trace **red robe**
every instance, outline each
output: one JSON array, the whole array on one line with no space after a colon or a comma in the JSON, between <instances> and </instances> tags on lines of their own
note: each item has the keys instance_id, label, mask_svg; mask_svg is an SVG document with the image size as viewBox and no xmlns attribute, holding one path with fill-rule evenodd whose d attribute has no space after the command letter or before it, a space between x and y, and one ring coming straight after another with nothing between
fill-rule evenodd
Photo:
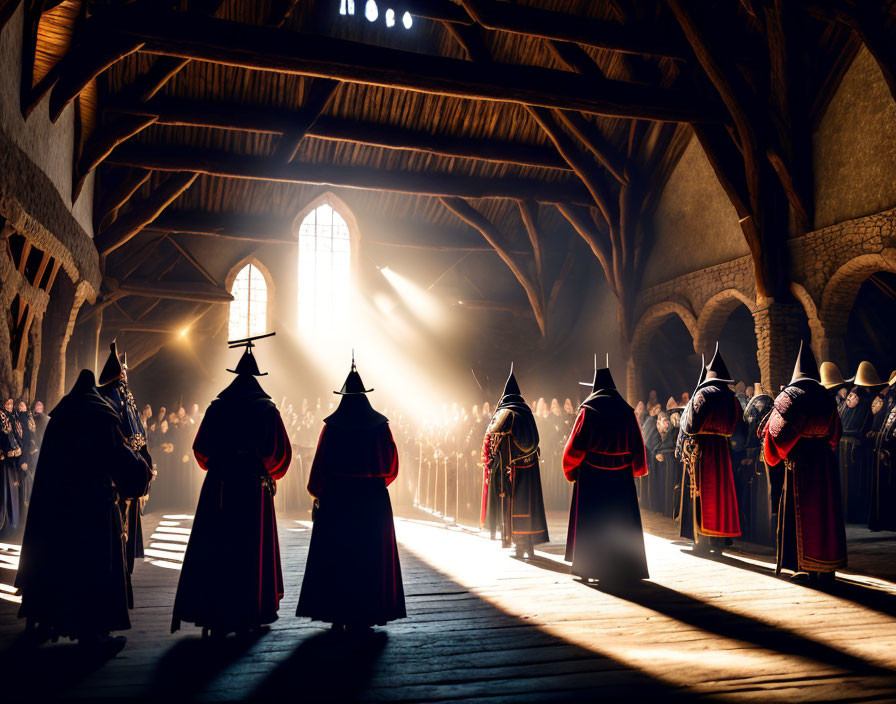
<instances>
[{"instance_id":1,"label":"red robe","mask_svg":"<svg viewBox=\"0 0 896 704\"><path fill-rule=\"evenodd\" d=\"M223 633L246 630L275 621L284 590L273 496L267 485L285 476L292 457L291 444L279 413L253 377L241 376L210 405L194 440L193 449L199 465L208 472L204 480L178 586L172 622L173 632L185 621Z\"/></svg>"},{"instance_id":2,"label":"red robe","mask_svg":"<svg viewBox=\"0 0 896 704\"><path fill-rule=\"evenodd\" d=\"M836 452L842 431L841 421L833 397L817 383L809 381L788 386L776 399L764 431L764 455L769 467L785 462L786 477L778 514L778 570L831 572L846 565L847 559L845 531Z\"/></svg>"},{"instance_id":3,"label":"red robe","mask_svg":"<svg viewBox=\"0 0 896 704\"><path fill-rule=\"evenodd\" d=\"M383 416L338 413L325 421L310 473L308 491L319 500L296 614L325 622L364 626L380 625L406 616L403 586L391 505L387 488L398 475L398 454L389 426Z\"/></svg>"},{"instance_id":4,"label":"red robe","mask_svg":"<svg viewBox=\"0 0 896 704\"><path fill-rule=\"evenodd\" d=\"M686 435L696 437L700 453L696 468L699 496L691 501L688 489L689 481L683 481L681 523L682 537L696 538L691 534L693 519L689 520L690 510L696 511L698 519L697 530L701 535L717 537L736 537L741 535L737 501L728 439L742 420L742 409L738 400L726 385L709 383L697 390L682 430ZM686 468L683 477L688 480ZM685 505L691 503L690 509Z\"/></svg>"},{"instance_id":5,"label":"red robe","mask_svg":"<svg viewBox=\"0 0 896 704\"><path fill-rule=\"evenodd\" d=\"M643 439L633 411L615 390L598 392L585 401L580 409L566 446L563 458L563 470L567 480L575 483L571 505L567 541L566 560L572 562L572 573L585 578L635 580L648 578L641 520L634 478L646 475L648 471Z\"/></svg>"}]
</instances>

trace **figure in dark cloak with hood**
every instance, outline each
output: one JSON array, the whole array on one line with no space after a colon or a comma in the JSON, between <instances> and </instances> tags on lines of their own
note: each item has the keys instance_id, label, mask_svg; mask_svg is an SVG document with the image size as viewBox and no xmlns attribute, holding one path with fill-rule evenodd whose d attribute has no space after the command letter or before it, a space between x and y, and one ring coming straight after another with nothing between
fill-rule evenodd
<instances>
[{"instance_id":1,"label":"figure in dark cloak with hood","mask_svg":"<svg viewBox=\"0 0 896 704\"><path fill-rule=\"evenodd\" d=\"M750 496L749 504L753 511L751 525L753 530L749 539L762 545L775 546L775 529L777 512L783 485L783 468L767 468L762 450L762 437L765 422L772 410L774 399L763 392L758 382L754 396L748 401L743 417L746 428L745 455L739 471L749 476Z\"/></svg>"},{"instance_id":2,"label":"figure in dark cloak with hood","mask_svg":"<svg viewBox=\"0 0 896 704\"><path fill-rule=\"evenodd\" d=\"M783 462L786 475L778 513L776 575L786 568L795 573L806 572L812 580L832 579L836 570L847 565L846 539L836 453L842 429L834 398L819 382L819 373L814 356L808 346L802 344L791 381L776 398L764 433L766 461L771 467Z\"/></svg>"},{"instance_id":3,"label":"figure in dark cloak with hood","mask_svg":"<svg viewBox=\"0 0 896 704\"><path fill-rule=\"evenodd\" d=\"M154 466L148 450L144 428L139 419L135 402L127 381L126 366L123 366L117 349L117 344L114 340L110 346L110 354L99 376L97 390L116 411L120 419L120 431L127 445L142 456L150 468ZM133 608L133 597L130 582L136 559L144 557L142 522L142 506L146 496L135 499L121 497L119 502L126 539L126 558L128 575L129 603ZM157 474L152 469L153 477Z\"/></svg>"},{"instance_id":4,"label":"figure in dark cloak with hood","mask_svg":"<svg viewBox=\"0 0 896 704\"><path fill-rule=\"evenodd\" d=\"M888 381L889 388L884 401L884 406L880 414L884 416L881 425L872 435L871 439L874 443L869 524L869 529L873 531L896 531L896 371L892 371Z\"/></svg>"},{"instance_id":5,"label":"figure in dark cloak with hood","mask_svg":"<svg viewBox=\"0 0 896 704\"><path fill-rule=\"evenodd\" d=\"M251 350L255 341L275 333L229 342L231 348L244 347L244 352L233 373L237 376L209 406L194 440L193 451L199 466L206 471L183 564L175 600L171 631L178 631L183 620L202 627L204 636L223 637L232 632L244 634L277 620L279 605L284 593L276 519L273 500L277 481L287 473L292 457L291 445L279 412L255 378L263 375Z\"/></svg>"},{"instance_id":6,"label":"figure in dark cloak with hood","mask_svg":"<svg viewBox=\"0 0 896 704\"><path fill-rule=\"evenodd\" d=\"M336 410L325 419L310 472L308 492L320 502L315 516L307 561L296 615L331 623L334 629L365 630L406 616L404 593L391 504L387 488L398 476L398 453L387 418L373 409L366 395L374 389L366 389L353 360L351 369L340 391L334 393L342 397Z\"/></svg>"},{"instance_id":7,"label":"figure in dark cloak with hood","mask_svg":"<svg viewBox=\"0 0 896 704\"><path fill-rule=\"evenodd\" d=\"M51 412L38 464L15 586L23 596L19 616L27 619L28 627L42 638L68 637L112 653L124 646L124 637L110 638L110 632L130 629L124 531L118 503L121 498L138 498L146 493L152 473L144 458L128 446L121 434L119 415L97 391L93 372L84 369L70 391Z\"/></svg>"},{"instance_id":8,"label":"figure in dark cloak with hood","mask_svg":"<svg viewBox=\"0 0 896 704\"><path fill-rule=\"evenodd\" d=\"M649 577L637 494L634 480L647 474L647 462L642 435L633 410L619 394L608 368L597 369L596 358L594 378L591 393L581 405L564 452L563 467L567 480L574 483L568 530L565 560L572 563L572 573L587 580L598 580L605 586L623 586Z\"/></svg>"},{"instance_id":9,"label":"figure in dark cloak with hood","mask_svg":"<svg viewBox=\"0 0 896 704\"><path fill-rule=\"evenodd\" d=\"M725 539L741 535L735 486L728 440L742 421L743 409L728 385L733 384L717 344L714 356L706 368L704 379L698 385L682 423L682 457L687 488L682 491L681 525L680 536L695 542L695 551L702 553L721 549Z\"/></svg>"},{"instance_id":10,"label":"figure in dark cloak with hood","mask_svg":"<svg viewBox=\"0 0 896 704\"><path fill-rule=\"evenodd\" d=\"M540 474L539 434L532 410L522 396L511 365L511 370L501 397L486 431L482 447L483 483L480 525L488 525L490 534L494 537L499 520L501 525L503 548L514 544L517 558L534 558L534 546L549 541Z\"/></svg>"},{"instance_id":11,"label":"figure in dark cloak with hood","mask_svg":"<svg viewBox=\"0 0 896 704\"><path fill-rule=\"evenodd\" d=\"M12 399L9 399L0 409L0 532L11 532L21 528L21 522L24 518L23 510L24 473L21 469L23 453L16 430L17 420L12 408Z\"/></svg>"}]
</instances>

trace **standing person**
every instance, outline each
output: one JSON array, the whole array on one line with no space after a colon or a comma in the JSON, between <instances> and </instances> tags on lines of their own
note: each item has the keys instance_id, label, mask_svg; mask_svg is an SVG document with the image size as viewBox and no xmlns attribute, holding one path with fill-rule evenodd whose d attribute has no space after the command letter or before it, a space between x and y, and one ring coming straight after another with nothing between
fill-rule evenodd
<instances>
[{"instance_id":1,"label":"standing person","mask_svg":"<svg viewBox=\"0 0 896 704\"><path fill-rule=\"evenodd\" d=\"M522 396L511 365L511 371L484 437L482 455L484 469L483 484L483 498L491 497L499 491L503 497L501 517L503 547L509 547L512 540L518 558L534 558L534 545L549 542L539 467L539 435L532 412ZM487 519L492 533L497 519L494 502L483 501L480 519L483 524Z\"/></svg>"},{"instance_id":2,"label":"standing person","mask_svg":"<svg viewBox=\"0 0 896 704\"><path fill-rule=\"evenodd\" d=\"M634 479L646 475L648 470L643 440L634 412L617 391L608 367L598 370L595 357L595 372L592 384L581 382L583 386L591 386L591 393L581 405L563 456L564 475L574 486L569 521L565 559L572 563L572 573L587 580L599 580L605 586L623 585L648 578L641 519Z\"/></svg>"},{"instance_id":3,"label":"standing person","mask_svg":"<svg viewBox=\"0 0 896 704\"><path fill-rule=\"evenodd\" d=\"M728 385L732 383L717 343L715 354L706 369L704 379L697 387L682 422L683 445L682 454L683 464L689 480L688 491L682 490L681 537L695 541L695 552L705 554L712 550L720 551L726 538L738 537L741 533L728 439L742 421L742 408Z\"/></svg>"},{"instance_id":4,"label":"standing person","mask_svg":"<svg viewBox=\"0 0 896 704\"><path fill-rule=\"evenodd\" d=\"M119 415L96 390L94 374L83 369L72 389L51 412L37 471L15 585L23 597L19 614L38 638L69 637L109 655L123 648L125 637L112 638L109 632L130 629L125 551L119 497L136 498L146 493L152 472L144 459L124 443L119 430Z\"/></svg>"},{"instance_id":5,"label":"standing person","mask_svg":"<svg viewBox=\"0 0 896 704\"><path fill-rule=\"evenodd\" d=\"M296 615L331 623L334 629L365 630L406 616L404 592L388 488L398 475L398 455L387 418L373 409L366 395L374 390L365 388L353 359L351 369L340 391L341 400L335 411L325 419L310 473L308 491L320 504L315 516L309 551Z\"/></svg>"},{"instance_id":6,"label":"standing person","mask_svg":"<svg viewBox=\"0 0 896 704\"><path fill-rule=\"evenodd\" d=\"M763 545L773 546L775 542L775 524L780 496L783 486L783 475L773 483L769 480L773 472L777 475L777 470L766 466L762 452L761 431L768 416L772 411L774 399L764 393L758 382L755 387L756 392L747 405L743 417L746 428L746 440L744 457L741 461L740 472L749 477L750 489L750 501L753 511L751 523L753 529L751 540Z\"/></svg>"},{"instance_id":7,"label":"standing person","mask_svg":"<svg viewBox=\"0 0 896 704\"><path fill-rule=\"evenodd\" d=\"M110 346L110 354L100 374L97 389L100 394L118 414L120 419L119 430L127 446L141 455L149 467L153 466L152 459L148 451L144 427L139 419L135 402L127 382L126 365L122 365L117 349L117 345L114 340ZM142 522L142 502L146 499L145 495L137 498L120 497L119 501L126 542L126 560L128 576L128 586L129 606L133 607L133 598L130 579L133 571L136 559L144 557Z\"/></svg>"},{"instance_id":8,"label":"standing person","mask_svg":"<svg viewBox=\"0 0 896 704\"><path fill-rule=\"evenodd\" d=\"M872 472L869 529L873 531L896 531L896 371L892 371L888 382L889 388L884 401L884 409L880 412L884 415L882 425L873 435L874 448Z\"/></svg>"},{"instance_id":9,"label":"standing person","mask_svg":"<svg viewBox=\"0 0 896 704\"><path fill-rule=\"evenodd\" d=\"M38 400L33 404L33 415L36 427L36 441L39 449L42 444L44 435L49 419L45 412L44 403Z\"/></svg>"},{"instance_id":10,"label":"standing person","mask_svg":"<svg viewBox=\"0 0 896 704\"><path fill-rule=\"evenodd\" d=\"M870 363L862 361L853 380L854 384L840 410L840 416L843 433L839 446L841 483L843 494L846 523L868 523L871 476L871 457L872 443L867 437L872 428L873 418L871 403L874 395L885 386Z\"/></svg>"},{"instance_id":11,"label":"standing person","mask_svg":"<svg viewBox=\"0 0 896 704\"><path fill-rule=\"evenodd\" d=\"M784 462L786 477L778 514L776 575L786 568L795 573L807 572L811 580L832 579L836 570L847 565L845 528L842 510L836 452L841 432L841 422L833 399L820 384L818 371L814 357L808 346L802 344L791 381L774 401L774 408L764 429L764 456L770 467Z\"/></svg>"},{"instance_id":12,"label":"standing person","mask_svg":"<svg viewBox=\"0 0 896 704\"><path fill-rule=\"evenodd\" d=\"M0 506L0 530L14 531L20 527L23 516L21 512L22 504L21 495L23 487L21 467L22 448L19 443L16 428L17 421L13 412L13 399L8 399L0 410L0 498L2 502Z\"/></svg>"},{"instance_id":13,"label":"standing person","mask_svg":"<svg viewBox=\"0 0 896 704\"><path fill-rule=\"evenodd\" d=\"M669 411L660 411L657 416L655 441L647 448L650 471L648 475L655 473L657 478L651 483L652 509L671 517L674 488L674 483L670 483L670 479L674 480L675 476L674 467L674 451L676 435L673 431Z\"/></svg>"},{"instance_id":14,"label":"standing person","mask_svg":"<svg viewBox=\"0 0 896 704\"><path fill-rule=\"evenodd\" d=\"M202 627L203 635L224 636L232 632L241 634L277 620L279 605L284 593L276 519L273 500L277 481L285 475L292 457L291 446L279 411L255 378L263 375L252 352L254 341L275 333L229 342L231 349L241 346L245 349L233 373L237 376L210 404L194 440L192 449L199 464L207 472L201 490L175 598L171 631L178 631L183 620Z\"/></svg>"},{"instance_id":15,"label":"standing person","mask_svg":"<svg viewBox=\"0 0 896 704\"><path fill-rule=\"evenodd\" d=\"M16 407L14 428L17 434L17 439L22 451L20 459L20 509L24 523L33 487L33 481L39 450L36 435L37 427L32 414L24 400L19 400Z\"/></svg>"},{"instance_id":16,"label":"standing person","mask_svg":"<svg viewBox=\"0 0 896 704\"><path fill-rule=\"evenodd\" d=\"M655 459L651 461L652 455L648 455L648 474L638 480L640 505L647 510L653 510L657 500L656 494L658 490L656 478L653 474L656 463ZM660 439L657 429L657 418L660 411L660 404L648 405L648 413L640 424L640 428L645 447L651 448L657 445Z\"/></svg>"}]
</instances>

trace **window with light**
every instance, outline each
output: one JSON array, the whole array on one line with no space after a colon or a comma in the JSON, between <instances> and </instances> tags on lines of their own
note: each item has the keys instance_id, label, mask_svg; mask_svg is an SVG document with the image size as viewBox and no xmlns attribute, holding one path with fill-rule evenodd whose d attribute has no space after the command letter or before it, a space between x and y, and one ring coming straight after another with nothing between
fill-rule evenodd
<instances>
[{"instance_id":1,"label":"window with light","mask_svg":"<svg viewBox=\"0 0 896 704\"><path fill-rule=\"evenodd\" d=\"M351 250L351 238L348 225L343 217L325 202L308 214L299 226L298 269L298 321L300 331L308 333L327 333L341 330L346 322L350 286Z\"/></svg>"},{"instance_id":2,"label":"window with light","mask_svg":"<svg viewBox=\"0 0 896 704\"><path fill-rule=\"evenodd\" d=\"M261 272L254 264L247 264L237 275L231 288L233 300L230 304L228 339L234 340L267 333L267 285Z\"/></svg>"}]
</instances>

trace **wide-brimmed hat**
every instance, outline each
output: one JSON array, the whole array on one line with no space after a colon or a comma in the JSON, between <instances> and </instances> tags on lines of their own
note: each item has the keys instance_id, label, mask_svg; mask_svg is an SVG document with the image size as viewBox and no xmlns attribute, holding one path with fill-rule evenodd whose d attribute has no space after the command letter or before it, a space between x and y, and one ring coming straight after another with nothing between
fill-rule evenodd
<instances>
[{"instance_id":1,"label":"wide-brimmed hat","mask_svg":"<svg viewBox=\"0 0 896 704\"><path fill-rule=\"evenodd\" d=\"M851 380L844 379L839 369L835 363L828 361L824 361L820 367L820 382L823 387L835 393L849 385Z\"/></svg>"},{"instance_id":2,"label":"wide-brimmed hat","mask_svg":"<svg viewBox=\"0 0 896 704\"><path fill-rule=\"evenodd\" d=\"M341 389L332 393L345 396L348 395L354 395L370 393L375 389L368 389L366 388L357 370L353 355L350 371L347 376Z\"/></svg>"},{"instance_id":3,"label":"wide-brimmed hat","mask_svg":"<svg viewBox=\"0 0 896 704\"><path fill-rule=\"evenodd\" d=\"M881 390L888 385L888 382L881 380L873 365L867 361L861 361L859 365L855 376L853 382L856 386L860 386L876 392Z\"/></svg>"}]
</instances>

